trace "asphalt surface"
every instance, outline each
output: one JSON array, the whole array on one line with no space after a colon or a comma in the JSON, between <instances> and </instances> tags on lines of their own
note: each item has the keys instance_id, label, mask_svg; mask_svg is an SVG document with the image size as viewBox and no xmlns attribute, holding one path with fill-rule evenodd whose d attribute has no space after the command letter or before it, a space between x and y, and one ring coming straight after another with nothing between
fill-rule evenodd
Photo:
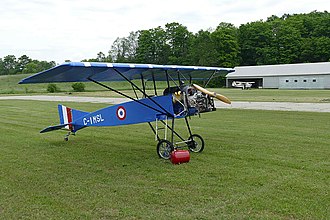
<instances>
[{"instance_id":1,"label":"asphalt surface","mask_svg":"<svg viewBox=\"0 0 330 220\"><path fill-rule=\"evenodd\" d=\"M243 109L266 110L293 111L319 112L330 112L330 103L301 103L279 102L234 102L230 105L223 103L219 101L216 101L215 104L217 108L230 109ZM59 96L41 95L36 95L34 96L1 96L0 100L32 100L45 101L68 102L81 102L100 103L117 104L130 100L125 98L119 98L97 97Z\"/></svg>"}]
</instances>

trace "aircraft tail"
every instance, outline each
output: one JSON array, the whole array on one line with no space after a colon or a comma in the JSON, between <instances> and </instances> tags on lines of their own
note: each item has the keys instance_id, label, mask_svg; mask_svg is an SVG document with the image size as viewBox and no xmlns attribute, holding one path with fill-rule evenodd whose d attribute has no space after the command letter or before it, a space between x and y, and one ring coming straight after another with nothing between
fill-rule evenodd
<instances>
[{"instance_id":1,"label":"aircraft tail","mask_svg":"<svg viewBox=\"0 0 330 220\"><path fill-rule=\"evenodd\" d=\"M55 126L50 126L39 132L42 133L57 130L64 128L70 131L75 132L80 129L84 127L80 126L75 126L74 121L79 118L83 117L84 115L89 114L89 112L85 112L70 108L63 105L58 105L58 111L60 120L60 124Z\"/></svg>"},{"instance_id":2,"label":"aircraft tail","mask_svg":"<svg viewBox=\"0 0 330 220\"><path fill-rule=\"evenodd\" d=\"M58 109L60 120L60 124L63 125L67 125L63 127L65 128L72 131L75 131L81 129L79 128L75 128L73 122L77 119L82 117L87 114L89 114L89 112L85 112L70 108L63 105L58 105Z\"/></svg>"}]
</instances>

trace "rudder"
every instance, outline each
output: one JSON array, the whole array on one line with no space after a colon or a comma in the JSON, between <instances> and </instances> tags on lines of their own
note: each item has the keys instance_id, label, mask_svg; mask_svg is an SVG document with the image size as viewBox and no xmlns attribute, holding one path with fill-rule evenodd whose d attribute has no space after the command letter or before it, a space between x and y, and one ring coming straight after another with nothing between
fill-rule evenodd
<instances>
[{"instance_id":1,"label":"rudder","mask_svg":"<svg viewBox=\"0 0 330 220\"><path fill-rule=\"evenodd\" d=\"M60 120L60 124L68 124L63 128L65 128L71 131L77 130L79 130L74 128L74 124L71 123L75 121L75 120L82 117L87 114L89 114L89 112L80 111L75 109L70 108L59 104L58 107L59 116Z\"/></svg>"}]
</instances>

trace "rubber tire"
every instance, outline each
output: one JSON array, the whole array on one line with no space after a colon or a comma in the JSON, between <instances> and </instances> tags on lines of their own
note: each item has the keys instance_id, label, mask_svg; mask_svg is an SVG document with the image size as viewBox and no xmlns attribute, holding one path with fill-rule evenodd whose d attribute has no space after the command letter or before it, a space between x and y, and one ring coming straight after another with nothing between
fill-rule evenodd
<instances>
[{"instance_id":1,"label":"rubber tire","mask_svg":"<svg viewBox=\"0 0 330 220\"><path fill-rule=\"evenodd\" d=\"M188 142L188 147L191 152L195 152L198 153L203 151L204 150L204 146L205 144L203 139L200 135L196 134L194 134L192 135L188 138L194 140L192 141L189 143Z\"/></svg>"},{"instance_id":2,"label":"rubber tire","mask_svg":"<svg viewBox=\"0 0 330 220\"><path fill-rule=\"evenodd\" d=\"M174 149L173 145L170 141L163 139L159 141L157 145L157 153L159 157L166 160L170 159L171 153Z\"/></svg>"}]
</instances>

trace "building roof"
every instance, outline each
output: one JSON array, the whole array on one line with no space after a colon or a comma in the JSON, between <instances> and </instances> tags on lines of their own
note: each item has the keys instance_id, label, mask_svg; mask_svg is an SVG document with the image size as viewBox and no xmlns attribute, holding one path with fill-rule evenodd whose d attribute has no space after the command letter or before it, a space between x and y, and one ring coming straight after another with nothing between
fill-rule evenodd
<instances>
[{"instance_id":1,"label":"building roof","mask_svg":"<svg viewBox=\"0 0 330 220\"><path fill-rule=\"evenodd\" d=\"M311 75L330 74L330 62L321 62L319 63L311 63L289 64L273 65L251 66L243 66L235 67L235 72L227 74L227 78L250 77L248 78L255 77L278 76L283 76L306 75Z\"/></svg>"}]
</instances>

